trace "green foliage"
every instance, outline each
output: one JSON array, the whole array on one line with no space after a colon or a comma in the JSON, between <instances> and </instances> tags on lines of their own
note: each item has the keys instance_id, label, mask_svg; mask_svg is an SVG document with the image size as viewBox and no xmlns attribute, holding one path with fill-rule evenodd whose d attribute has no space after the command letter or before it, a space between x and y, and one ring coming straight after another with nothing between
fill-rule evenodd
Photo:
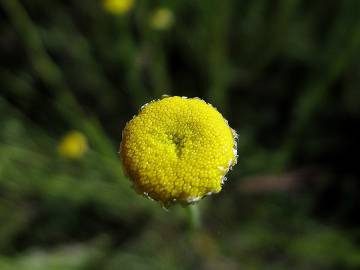
<instances>
[{"instance_id":1,"label":"green foliage","mask_svg":"<svg viewBox=\"0 0 360 270\"><path fill-rule=\"evenodd\" d=\"M152 1L138 0L130 11L123 15L115 15L105 11L100 0L82 1L1 0L0 5L0 58L0 269L59 269L277 269L360 269L358 204L360 197L358 159L351 156L359 137L358 124L360 117L360 1L251 0ZM220 194L204 199L200 204L202 230L189 232L186 211L180 206L165 211L153 202L135 193L123 172L117 153L123 127L140 106L164 94L202 97L217 106L240 135L238 148L239 162ZM63 135L72 130L78 130L86 136L89 147L85 154L73 160L58 154L58 147ZM150 18L154 11L162 6L174 13L175 23L171 28L162 31L152 28Z\"/></svg>"}]
</instances>

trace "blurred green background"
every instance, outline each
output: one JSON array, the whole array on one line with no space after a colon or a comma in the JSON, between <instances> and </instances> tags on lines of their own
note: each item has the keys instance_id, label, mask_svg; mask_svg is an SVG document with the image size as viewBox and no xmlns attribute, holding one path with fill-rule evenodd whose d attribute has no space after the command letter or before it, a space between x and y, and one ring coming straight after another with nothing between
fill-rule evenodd
<instances>
[{"instance_id":1,"label":"blurred green background","mask_svg":"<svg viewBox=\"0 0 360 270\"><path fill-rule=\"evenodd\" d=\"M36 0L0 0L0 270L53 269L57 270L74 269L297 269L360 269L360 191L359 184L360 56L360 1L356 0L238 0L157 1L103 0L52 1ZM238 145L239 163L230 174L222 192L204 199L199 203L202 225L198 230L191 229L186 209L177 205L166 211L157 204L135 193L123 173L117 153L124 125L143 104L164 94L203 98L218 108L240 135Z\"/></svg>"}]
</instances>

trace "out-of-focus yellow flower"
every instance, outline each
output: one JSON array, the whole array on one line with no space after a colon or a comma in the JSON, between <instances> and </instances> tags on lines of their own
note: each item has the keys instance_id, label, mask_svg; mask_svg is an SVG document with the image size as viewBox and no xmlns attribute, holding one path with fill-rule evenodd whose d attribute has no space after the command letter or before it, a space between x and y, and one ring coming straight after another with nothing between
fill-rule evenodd
<instances>
[{"instance_id":1,"label":"out-of-focus yellow flower","mask_svg":"<svg viewBox=\"0 0 360 270\"><path fill-rule=\"evenodd\" d=\"M65 134L65 135L61 140L58 145L58 153L62 156L67 158L74 159L81 158L84 154L86 151L88 147L87 140L85 136L85 135L78 131L72 131Z\"/></svg>"},{"instance_id":2,"label":"out-of-focus yellow flower","mask_svg":"<svg viewBox=\"0 0 360 270\"><path fill-rule=\"evenodd\" d=\"M173 12L169 9L165 8L160 8L156 10L155 10L151 17L150 23L153 29L160 30L166 30L170 28L173 24L175 20Z\"/></svg>"},{"instance_id":3,"label":"out-of-focus yellow flower","mask_svg":"<svg viewBox=\"0 0 360 270\"><path fill-rule=\"evenodd\" d=\"M133 0L103 0L103 3L104 9L110 13L118 15L122 15L126 13L131 10L134 5L135 1Z\"/></svg>"},{"instance_id":4,"label":"out-of-focus yellow flower","mask_svg":"<svg viewBox=\"0 0 360 270\"><path fill-rule=\"evenodd\" d=\"M188 203L193 203L210 194L220 192L224 183L226 174L236 162L237 157L236 148L236 132L229 127L228 123L223 117L213 106L198 98L189 98L174 96L154 101L142 107L141 111L124 128L120 152L126 173L130 176L137 191L157 201L166 206L173 202Z\"/></svg>"}]
</instances>

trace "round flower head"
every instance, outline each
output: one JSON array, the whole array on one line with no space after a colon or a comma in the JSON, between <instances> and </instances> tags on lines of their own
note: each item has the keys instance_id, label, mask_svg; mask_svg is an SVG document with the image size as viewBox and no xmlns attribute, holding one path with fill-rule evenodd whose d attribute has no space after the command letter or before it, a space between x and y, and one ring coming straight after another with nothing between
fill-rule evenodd
<instances>
[{"instance_id":1,"label":"round flower head","mask_svg":"<svg viewBox=\"0 0 360 270\"><path fill-rule=\"evenodd\" d=\"M237 157L236 150L236 132L229 127L228 123L216 109L199 98L189 98L174 96L151 102L142 107L138 115L128 122L123 132L123 137L120 152L126 173L130 176L137 191L159 202L164 205L168 205L173 202L190 203L197 201L206 195L219 192L225 179L225 175L236 162Z\"/></svg>"},{"instance_id":2,"label":"round flower head","mask_svg":"<svg viewBox=\"0 0 360 270\"><path fill-rule=\"evenodd\" d=\"M166 8L160 8L153 12L150 22L153 29L160 30L165 30L170 28L173 24L175 19L174 20L174 16L171 10Z\"/></svg>"},{"instance_id":3,"label":"round flower head","mask_svg":"<svg viewBox=\"0 0 360 270\"><path fill-rule=\"evenodd\" d=\"M117 15L122 15L130 11L134 5L135 0L103 0L103 3L104 9L110 13Z\"/></svg>"},{"instance_id":4,"label":"round flower head","mask_svg":"<svg viewBox=\"0 0 360 270\"><path fill-rule=\"evenodd\" d=\"M86 151L88 147L87 140L84 134L78 131L70 131L62 138L58 145L58 153L62 156L66 158L73 159L77 159L82 157Z\"/></svg>"}]
</instances>

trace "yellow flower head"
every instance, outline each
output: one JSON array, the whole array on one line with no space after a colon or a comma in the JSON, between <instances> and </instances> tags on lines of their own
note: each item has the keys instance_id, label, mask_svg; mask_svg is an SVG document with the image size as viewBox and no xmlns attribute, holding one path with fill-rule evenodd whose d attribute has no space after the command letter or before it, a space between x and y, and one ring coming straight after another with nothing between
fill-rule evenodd
<instances>
[{"instance_id":1,"label":"yellow flower head","mask_svg":"<svg viewBox=\"0 0 360 270\"><path fill-rule=\"evenodd\" d=\"M225 180L225 175L236 162L237 157L236 150L236 133L229 127L228 123L216 109L199 98L189 98L174 96L151 102L142 107L141 111L124 128L120 152L126 173L130 176L137 191L165 205L175 202L186 203L191 203L199 200L206 195L219 192Z\"/></svg>"},{"instance_id":2,"label":"yellow flower head","mask_svg":"<svg viewBox=\"0 0 360 270\"><path fill-rule=\"evenodd\" d=\"M122 15L126 13L131 10L133 6L135 1L133 0L103 0L103 3L104 9L110 13L112 13L118 15Z\"/></svg>"},{"instance_id":3,"label":"yellow flower head","mask_svg":"<svg viewBox=\"0 0 360 270\"><path fill-rule=\"evenodd\" d=\"M71 131L64 136L59 143L58 148L58 153L62 156L66 158L75 159L80 158L83 156L87 149L87 140L85 136L81 132L77 131Z\"/></svg>"},{"instance_id":4,"label":"yellow flower head","mask_svg":"<svg viewBox=\"0 0 360 270\"><path fill-rule=\"evenodd\" d=\"M151 17L150 23L153 29L160 30L165 30L170 28L173 24L175 19L172 11L166 8L160 8L155 11L154 12Z\"/></svg>"}]
</instances>

